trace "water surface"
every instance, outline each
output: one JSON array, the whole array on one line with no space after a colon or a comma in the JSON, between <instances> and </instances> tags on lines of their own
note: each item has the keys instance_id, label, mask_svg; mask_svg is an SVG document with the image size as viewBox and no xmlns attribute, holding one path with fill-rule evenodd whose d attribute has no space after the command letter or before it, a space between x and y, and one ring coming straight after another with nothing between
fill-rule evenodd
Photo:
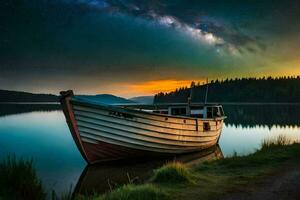
<instances>
[{"instance_id":1,"label":"water surface","mask_svg":"<svg viewBox=\"0 0 300 200\"><path fill-rule=\"evenodd\" d=\"M91 174L95 173L102 177L103 187L110 185L103 180L104 173L106 175L105 180L113 179L116 175L125 181L128 180L127 174L130 168L132 172L145 172L144 175L138 174L141 177L150 173L152 169L160 165L166 161L149 162L153 164L146 164L150 161L139 161L106 165L102 165L96 168L90 169L85 169L86 165L75 145L72 138L59 105L46 105L36 104L32 105L12 104L0 104L0 160L10 154L27 158L33 158L38 174L42 179L44 186L49 190L53 189L60 194L69 190L71 186L75 188L81 175L81 180L88 180L85 174ZM220 140L220 148L224 157L229 156L236 152L237 154L244 155L251 153L258 149L263 139L274 137L282 134L293 140L300 140L300 105L229 105L224 107L227 117ZM149 170L144 170L145 166L150 166Z\"/></svg>"}]
</instances>

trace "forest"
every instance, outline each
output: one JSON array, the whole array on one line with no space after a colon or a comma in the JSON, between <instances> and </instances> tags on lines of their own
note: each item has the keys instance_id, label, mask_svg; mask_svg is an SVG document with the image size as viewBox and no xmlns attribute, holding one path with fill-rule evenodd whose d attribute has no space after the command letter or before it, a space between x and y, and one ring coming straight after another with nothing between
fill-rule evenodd
<instances>
[{"instance_id":1,"label":"forest","mask_svg":"<svg viewBox=\"0 0 300 200\"><path fill-rule=\"evenodd\" d=\"M237 102L256 103L300 103L300 76L289 76L287 77L272 77L250 78L241 78L218 80L213 80L208 83L203 84L199 83L191 82L190 88L186 87L179 88L174 91L166 93L157 93L154 98L154 103L183 103L188 102L188 98L191 97L191 101L199 103L205 102L205 97L207 92L207 103Z\"/></svg>"},{"instance_id":2,"label":"forest","mask_svg":"<svg viewBox=\"0 0 300 200\"><path fill-rule=\"evenodd\" d=\"M36 94L25 92L14 91L4 90L0 90L0 102L58 102L59 98L58 96L50 94Z\"/></svg>"}]
</instances>

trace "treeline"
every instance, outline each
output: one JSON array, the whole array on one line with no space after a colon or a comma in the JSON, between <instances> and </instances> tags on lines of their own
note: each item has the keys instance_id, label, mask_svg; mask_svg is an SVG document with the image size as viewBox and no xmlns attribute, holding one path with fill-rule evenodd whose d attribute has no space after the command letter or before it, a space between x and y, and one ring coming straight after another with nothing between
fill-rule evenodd
<instances>
[{"instance_id":1,"label":"treeline","mask_svg":"<svg viewBox=\"0 0 300 200\"><path fill-rule=\"evenodd\" d=\"M15 91L1 90L0 91L0 102L58 102L59 98L58 96L50 94L36 94L24 92Z\"/></svg>"},{"instance_id":2,"label":"treeline","mask_svg":"<svg viewBox=\"0 0 300 200\"><path fill-rule=\"evenodd\" d=\"M16 114L26 113L40 111L44 112L48 112L52 111L61 110L61 108L60 104L0 104L0 117L5 116Z\"/></svg>"},{"instance_id":3,"label":"treeline","mask_svg":"<svg viewBox=\"0 0 300 200\"><path fill-rule=\"evenodd\" d=\"M225 121L226 124L237 126L241 125L243 127L268 126L270 128L275 125L282 127L290 126L294 127L299 126L300 110L300 105L269 105L256 104L254 105L224 105L223 108L227 118Z\"/></svg>"},{"instance_id":4,"label":"treeline","mask_svg":"<svg viewBox=\"0 0 300 200\"><path fill-rule=\"evenodd\" d=\"M154 99L154 103L183 103L188 101L188 98L191 94L192 102L204 102L206 94L206 88L208 88L207 97L207 102L277 102L300 102L300 75L295 77L280 77L272 78L274 77L251 78L242 78L219 80L212 80L208 85L199 83L192 82L190 88L179 88L174 91L167 93L159 93L155 95Z\"/></svg>"}]
</instances>

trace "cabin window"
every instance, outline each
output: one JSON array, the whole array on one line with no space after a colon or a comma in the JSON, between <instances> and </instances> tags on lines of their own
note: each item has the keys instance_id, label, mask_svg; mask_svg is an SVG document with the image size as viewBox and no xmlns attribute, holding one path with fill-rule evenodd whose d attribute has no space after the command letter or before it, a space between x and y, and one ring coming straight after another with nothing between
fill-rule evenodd
<instances>
[{"instance_id":1,"label":"cabin window","mask_svg":"<svg viewBox=\"0 0 300 200\"><path fill-rule=\"evenodd\" d=\"M207 107L207 118L213 118L213 111L212 107Z\"/></svg>"},{"instance_id":2,"label":"cabin window","mask_svg":"<svg viewBox=\"0 0 300 200\"><path fill-rule=\"evenodd\" d=\"M207 107L207 118L211 118L224 116L224 111L223 113L222 107L216 106L214 107Z\"/></svg>"},{"instance_id":3,"label":"cabin window","mask_svg":"<svg viewBox=\"0 0 300 200\"><path fill-rule=\"evenodd\" d=\"M213 107L213 116L216 117L221 117L222 115L220 111L219 107Z\"/></svg>"},{"instance_id":4,"label":"cabin window","mask_svg":"<svg viewBox=\"0 0 300 200\"><path fill-rule=\"evenodd\" d=\"M190 109L193 110L203 110L205 108L202 106L190 106Z\"/></svg>"},{"instance_id":5,"label":"cabin window","mask_svg":"<svg viewBox=\"0 0 300 200\"><path fill-rule=\"evenodd\" d=\"M224 116L224 111L222 107L219 107L219 109L221 116Z\"/></svg>"},{"instance_id":6,"label":"cabin window","mask_svg":"<svg viewBox=\"0 0 300 200\"><path fill-rule=\"evenodd\" d=\"M183 108L172 108L171 111L171 115L186 115L186 108L185 107Z\"/></svg>"},{"instance_id":7,"label":"cabin window","mask_svg":"<svg viewBox=\"0 0 300 200\"><path fill-rule=\"evenodd\" d=\"M209 122L204 122L203 125L203 131L210 131L210 126Z\"/></svg>"},{"instance_id":8,"label":"cabin window","mask_svg":"<svg viewBox=\"0 0 300 200\"><path fill-rule=\"evenodd\" d=\"M204 111L204 107L202 106L200 107L199 105L198 107L192 106L190 109L190 116L193 117L199 118L203 118Z\"/></svg>"}]
</instances>

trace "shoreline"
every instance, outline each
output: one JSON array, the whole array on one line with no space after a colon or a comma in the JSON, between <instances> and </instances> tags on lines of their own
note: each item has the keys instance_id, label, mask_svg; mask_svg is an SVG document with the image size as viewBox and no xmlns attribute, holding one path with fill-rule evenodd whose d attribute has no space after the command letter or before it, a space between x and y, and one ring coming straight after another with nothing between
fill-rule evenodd
<instances>
[{"instance_id":1,"label":"shoreline","mask_svg":"<svg viewBox=\"0 0 300 200\"><path fill-rule=\"evenodd\" d=\"M0 102L0 106L1 104L3 105L8 104L12 104L16 105L14 104L27 105L58 105L61 103L59 102Z\"/></svg>"},{"instance_id":2,"label":"shoreline","mask_svg":"<svg viewBox=\"0 0 300 200\"><path fill-rule=\"evenodd\" d=\"M104 194L97 196L101 199L109 200L116 199L129 195L134 197L138 192L134 190L143 187L148 187L154 198L149 198L145 197L144 199L174 199L178 200L215 199L237 200L242 199L252 199L256 200L265 199L290 199L287 197L295 197L300 196L300 192L298 192L298 185L300 188L300 143L288 144L287 138L279 137L274 141L265 141L261 149L247 156L239 156L235 155L231 157L207 162L188 167L181 163L167 164L154 171L153 175L146 184L138 185L126 185ZM160 172L164 174L159 176L165 179L155 180ZM279 187L282 193L276 193ZM130 190L126 189L129 187L134 187ZM285 196L287 192L289 196Z\"/></svg>"},{"instance_id":3,"label":"shoreline","mask_svg":"<svg viewBox=\"0 0 300 200\"><path fill-rule=\"evenodd\" d=\"M178 200L215 199L235 200L242 199L253 199L257 200L264 199L286 199L286 193L291 197L296 197L300 196L298 189L300 186L300 143L293 143L283 136L279 136L276 140L264 140L261 148L252 154L244 156L234 155L231 157L198 163L191 165L186 165L179 162L170 162L153 171L152 176L144 182L139 184L135 184L129 179L128 184L116 187L105 193L93 193L92 196L68 193L62 197L58 197L54 190L50 195L41 186L41 182L32 164L32 161L28 161L11 157L0 162L0 176L2 179L0 186L0 199L6 195L27 195L26 190L21 194L8 192L15 189L26 174L32 174L27 181L32 184L27 185L27 190L32 191L37 190L39 195L46 197L41 199L49 199L45 196L55 199L98 200L131 199L135 200L174 199ZM5 184L12 181L15 185ZM8 174L5 171L13 172ZM31 195L35 195L34 191ZM280 193L275 191L281 191Z\"/></svg>"}]
</instances>

